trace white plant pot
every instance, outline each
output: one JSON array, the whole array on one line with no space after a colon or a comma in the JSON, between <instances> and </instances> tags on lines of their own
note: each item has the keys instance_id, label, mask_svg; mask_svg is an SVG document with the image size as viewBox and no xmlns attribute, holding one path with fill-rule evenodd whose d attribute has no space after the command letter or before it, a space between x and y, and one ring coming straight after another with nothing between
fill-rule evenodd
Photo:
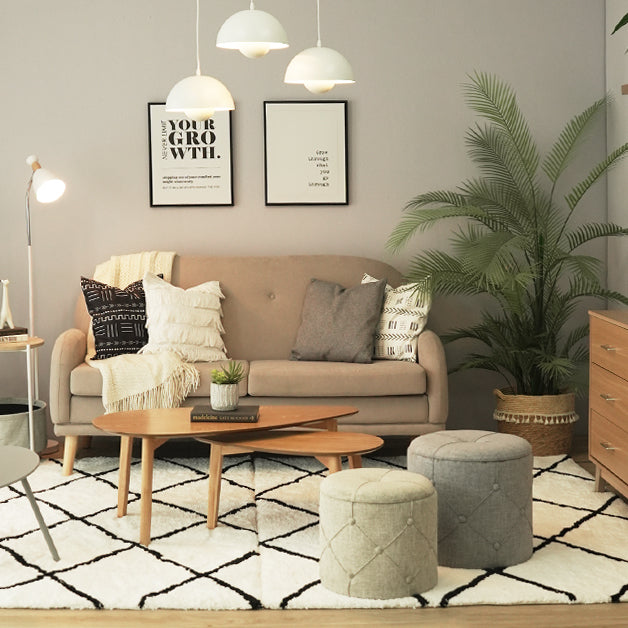
<instances>
[{"instance_id":1,"label":"white plant pot","mask_svg":"<svg viewBox=\"0 0 628 628\"><path fill-rule=\"evenodd\" d=\"M212 408L217 411L228 411L235 410L238 406L239 399L238 384L216 384L212 382L210 385L210 404Z\"/></svg>"}]
</instances>

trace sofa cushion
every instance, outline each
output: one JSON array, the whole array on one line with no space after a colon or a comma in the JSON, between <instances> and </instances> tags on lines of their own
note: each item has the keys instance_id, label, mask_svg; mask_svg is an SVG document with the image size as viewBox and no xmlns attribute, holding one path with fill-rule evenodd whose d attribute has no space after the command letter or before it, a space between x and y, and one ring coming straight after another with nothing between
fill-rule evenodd
<instances>
[{"instance_id":1,"label":"sofa cushion","mask_svg":"<svg viewBox=\"0 0 628 628\"><path fill-rule=\"evenodd\" d=\"M100 396L102 393L102 377L99 370L90 366L86 363L82 363L71 371L70 378L70 391L72 395L83 396ZM200 374L200 383L197 389L190 394L189 397L200 397L209 398L211 377L211 370L227 364L227 360L223 362L199 362L194 364ZM239 393L241 397L247 394L249 362L238 360L243 364L245 371L245 377L239 384Z\"/></svg>"},{"instance_id":2,"label":"sofa cushion","mask_svg":"<svg viewBox=\"0 0 628 628\"><path fill-rule=\"evenodd\" d=\"M426 393L426 375L423 367L416 363L397 361L375 361L369 364L334 362L277 360L257 360L250 363L248 386L249 396L289 397L384 396L407 395L417 395Z\"/></svg>"},{"instance_id":3,"label":"sofa cushion","mask_svg":"<svg viewBox=\"0 0 628 628\"><path fill-rule=\"evenodd\" d=\"M123 289L113 286L85 277L81 277L81 287L87 308L92 318L95 354L93 359L105 359L122 354L136 353L146 344L148 337L145 326L146 322L146 309L144 289L141 280L130 284Z\"/></svg>"},{"instance_id":4,"label":"sofa cushion","mask_svg":"<svg viewBox=\"0 0 628 628\"><path fill-rule=\"evenodd\" d=\"M425 327L431 305L431 288L429 278L419 282L405 284L395 288L386 284L384 303L376 329L374 345L374 357L380 359L417 361L417 352L418 336ZM368 283L378 280L365 273L361 283Z\"/></svg>"},{"instance_id":5,"label":"sofa cushion","mask_svg":"<svg viewBox=\"0 0 628 628\"><path fill-rule=\"evenodd\" d=\"M150 273L146 273L143 282L146 298L146 326L148 330L148 344L142 349L141 353L157 353L165 351L172 351L188 362L226 360L225 346L220 334L224 331L221 320L221 300L223 296L218 281L209 281L186 290L172 285Z\"/></svg>"},{"instance_id":6,"label":"sofa cushion","mask_svg":"<svg viewBox=\"0 0 628 628\"><path fill-rule=\"evenodd\" d=\"M303 306L301 323L291 357L295 360L370 363L372 359L375 328L380 316L386 282L382 280L346 288L336 283L313 279L307 288Z\"/></svg>"}]
</instances>

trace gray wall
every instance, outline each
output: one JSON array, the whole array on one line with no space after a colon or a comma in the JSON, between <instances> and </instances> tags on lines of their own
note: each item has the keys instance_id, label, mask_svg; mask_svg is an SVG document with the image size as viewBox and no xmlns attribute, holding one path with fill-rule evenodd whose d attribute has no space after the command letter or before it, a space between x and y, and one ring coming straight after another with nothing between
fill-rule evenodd
<instances>
[{"instance_id":1,"label":"gray wall","mask_svg":"<svg viewBox=\"0 0 628 628\"><path fill-rule=\"evenodd\" d=\"M628 83L628 57L625 53L628 48L628 27L623 27L615 35L610 35L614 27L624 14L628 13L628 2L624 0L607 0L606 5L606 70L607 88L613 99L609 112L607 129L609 149L615 148L628 140L628 95L621 95L621 86ZM628 163L625 159L608 176L608 221L628 226L628 215L626 199L628 195ZM609 244L608 259L608 287L628 295L628 276L626 272L628 265L628 242L624 238L612 240Z\"/></svg>"},{"instance_id":2,"label":"gray wall","mask_svg":"<svg viewBox=\"0 0 628 628\"><path fill-rule=\"evenodd\" d=\"M499 74L515 88L544 150L566 120L604 93L604 0L321 0L323 44L339 49L352 63L358 83L335 89L323 98L349 99L350 203L347 207L264 207L262 102L267 99L310 99L304 88L282 84L283 71L294 54L315 43L315 0L259 0L258 7L277 15L288 31L292 47L257 61L213 47L218 27L232 12L248 7L248 1L202 0L201 53L203 71L224 81L235 98L234 127L235 206L231 208L149 208L148 192L147 102L164 100L172 84L194 71L194 0L21 0L0 0L0 76L3 149L0 153L1 188L0 276L11 280L11 303L17 325L27 321L27 282L23 203L29 171L23 159L33 152L68 183L66 195L54 206L33 205L37 332L47 340L41 354L42 397L46 400L50 354L55 337L70 324L81 273L89 275L96 264L114 254L158 249L189 253L238 254L344 253L382 258L404 271L411 253L429 246L445 247L453 224L419 236L402 255L392 256L385 248L386 238L399 220L404 203L419 192L452 186L473 173L465 154L463 136L472 119L463 102L460 86L475 69ZM451 376L451 426L491 427L493 385L502 383L481 372ZM437 331L472 320L477 305L442 299L434 305L431 326ZM0 391L3 396L25 394L22 356L2 355ZM605 220L606 196L602 189L589 199L589 216ZM590 149L594 158L604 154L603 136ZM457 350L447 349L453 363Z\"/></svg>"}]
</instances>

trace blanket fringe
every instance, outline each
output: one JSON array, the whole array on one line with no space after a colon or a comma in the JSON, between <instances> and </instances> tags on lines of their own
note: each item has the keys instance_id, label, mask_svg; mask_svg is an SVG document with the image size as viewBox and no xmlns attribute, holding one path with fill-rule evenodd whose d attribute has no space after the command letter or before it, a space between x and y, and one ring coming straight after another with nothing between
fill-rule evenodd
<instances>
[{"instance_id":1,"label":"blanket fringe","mask_svg":"<svg viewBox=\"0 0 628 628\"><path fill-rule=\"evenodd\" d=\"M131 410L147 409L169 407L179 407L184 399L193 391L197 389L200 383L200 373L192 364L182 363L171 376L161 384L146 391L106 404L105 408L107 413Z\"/></svg>"}]
</instances>

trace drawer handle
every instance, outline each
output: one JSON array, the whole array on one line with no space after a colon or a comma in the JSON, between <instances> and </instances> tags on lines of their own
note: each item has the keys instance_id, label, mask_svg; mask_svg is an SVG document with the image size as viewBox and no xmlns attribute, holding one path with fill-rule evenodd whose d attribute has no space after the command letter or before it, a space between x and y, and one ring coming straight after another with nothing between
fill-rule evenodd
<instances>
[{"instance_id":1,"label":"drawer handle","mask_svg":"<svg viewBox=\"0 0 628 628\"><path fill-rule=\"evenodd\" d=\"M609 443L605 442L600 442L601 447L607 451L615 451L616 449L616 448L611 446Z\"/></svg>"},{"instance_id":2,"label":"drawer handle","mask_svg":"<svg viewBox=\"0 0 628 628\"><path fill-rule=\"evenodd\" d=\"M610 395L603 393L600 394L600 395L602 399L603 399L608 402L610 402L617 401L618 399L613 397Z\"/></svg>"},{"instance_id":3,"label":"drawer handle","mask_svg":"<svg viewBox=\"0 0 628 628\"><path fill-rule=\"evenodd\" d=\"M614 347L610 345L604 344L605 345L601 345L601 348L605 350L610 352L618 350Z\"/></svg>"}]
</instances>

